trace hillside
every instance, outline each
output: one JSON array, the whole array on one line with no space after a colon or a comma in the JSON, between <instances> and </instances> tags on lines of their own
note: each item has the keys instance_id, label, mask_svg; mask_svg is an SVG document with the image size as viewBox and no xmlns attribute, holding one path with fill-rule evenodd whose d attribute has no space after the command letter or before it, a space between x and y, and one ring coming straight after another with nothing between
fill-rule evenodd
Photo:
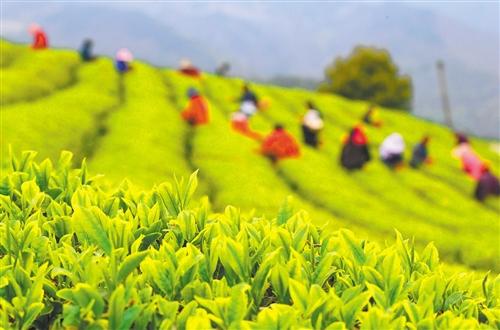
<instances>
[{"instance_id":1,"label":"hillside","mask_svg":"<svg viewBox=\"0 0 500 330\"><path fill-rule=\"evenodd\" d=\"M1 144L2 168L7 168L9 145L17 155L23 150L35 150L41 159L48 157L56 161L62 149L73 151L77 165L85 158L91 174L105 174L102 184L116 187L125 177L138 188L149 189L154 185L171 179L173 175L186 177L199 168L200 186L196 196L208 195L215 212L223 211L226 205L237 205L244 212L273 217L287 196L292 196L295 209L305 209L314 223L328 229L349 228L360 236L381 242L394 236L395 227L406 237L413 237L420 248L433 240L445 261L483 270L500 271L498 243L500 205L498 199L490 199L484 206L471 199L474 183L466 178L450 154L454 139L450 131L436 124L420 120L406 114L385 109L379 111L385 125L381 129L367 128L372 154L377 156L378 144L391 132L398 131L403 134L409 148L425 134L432 136L430 149L434 163L420 170L406 168L398 172L390 172L377 159L361 172L347 173L337 164L341 138L366 110L367 104L328 95L322 95L302 90L255 84L254 88L260 96L270 100L270 108L252 119L252 126L259 131L268 132L275 122L281 122L300 140L298 120L306 100L312 99L325 114L324 146L319 152L302 146L302 158L282 162L275 167L255 152L258 146L252 141L231 131L227 117L238 105L232 101L239 95L242 81L235 78L221 78L206 74L201 80L193 80L168 69L160 69L144 63L135 63L132 71L121 77L116 74L110 59L101 58L91 63L80 63L75 53L61 50L34 52L23 46L2 42L2 121ZM209 125L193 130L183 123L178 113L186 103L186 88L196 86L210 100L212 121ZM491 150L488 140L471 139L475 149L491 162L495 173L499 174L500 156Z\"/></svg>"}]
</instances>

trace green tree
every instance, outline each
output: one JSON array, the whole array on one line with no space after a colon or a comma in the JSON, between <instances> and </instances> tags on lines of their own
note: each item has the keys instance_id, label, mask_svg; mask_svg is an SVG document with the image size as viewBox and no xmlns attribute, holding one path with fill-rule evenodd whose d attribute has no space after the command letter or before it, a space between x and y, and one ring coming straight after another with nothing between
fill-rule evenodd
<instances>
[{"instance_id":1,"label":"green tree","mask_svg":"<svg viewBox=\"0 0 500 330\"><path fill-rule=\"evenodd\" d=\"M357 46L347 58L338 57L325 71L325 81L320 85L319 90L323 92L329 92L341 95L351 99L355 99L366 100L382 106L409 110L411 105L412 95L412 85L411 78L406 75L401 75L397 66L393 61L387 50L362 46Z\"/></svg>"}]
</instances>

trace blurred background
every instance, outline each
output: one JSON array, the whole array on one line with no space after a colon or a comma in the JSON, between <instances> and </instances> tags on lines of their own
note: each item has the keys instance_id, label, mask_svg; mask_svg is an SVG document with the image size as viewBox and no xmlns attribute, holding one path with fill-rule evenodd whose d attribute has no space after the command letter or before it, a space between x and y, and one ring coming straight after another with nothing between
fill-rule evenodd
<instances>
[{"instance_id":1,"label":"blurred background","mask_svg":"<svg viewBox=\"0 0 500 330\"><path fill-rule=\"evenodd\" d=\"M113 55L119 47L130 47L139 58L160 66L176 66L181 58L187 56L204 70L211 71L224 60L231 63L231 75L288 86L297 86L314 89L323 80L325 68L338 56L346 57L357 44L387 48L403 74L411 75L414 91L412 111L416 115L436 121L443 121L435 62L440 59L445 63L451 107L456 128L482 137L499 138L500 117L499 112L499 2L465 3L430 3L426 2L374 3L322 3L320 7L305 3L147 3L93 2L77 4L69 3L2 3L1 36L11 41L27 42L31 39L26 30L30 23L36 22L45 28L54 47L78 48L84 38L93 37L97 54Z\"/></svg>"}]
</instances>

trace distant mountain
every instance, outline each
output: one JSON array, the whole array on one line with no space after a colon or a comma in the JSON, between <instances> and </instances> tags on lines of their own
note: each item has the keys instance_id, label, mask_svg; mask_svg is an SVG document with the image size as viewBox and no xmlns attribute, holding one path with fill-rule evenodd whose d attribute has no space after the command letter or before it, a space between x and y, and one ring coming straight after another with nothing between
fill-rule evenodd
<instances>
[{"instance_id":1,"label":"distant mountain","mask_svg":"<svg viewBox=\"0 0 500 330\"><path fill-rule=\"evenodd\" d=\"M138 3L94 5L57 4L44 6L40 13L20 5L4 4L4 18L10 26L14 22L27 22L28 17L45 25L54 43L76 47L82 38L92 36L101 52L111 54L117 47L128 46L140 57L162 65L176 65L180 58L187 56L206 70L213 70L217 62L230 61L233 74L264 80L278 76L299 77L303 80L316 81L322 79L324 68L337 56L346 56L355 45L362 44L387 48L404 73L411 74L415 89L414 114L438 121L442 120L435 68L436 59L443 59L447 67L449 91L457 128L483 136L500 137L499 90L499 34L471 28L428 9L393 3L362 4L358 3L282 3L270 2L248 3L189 3L145 4ZM4 25L4 37L10 37L9 31Z\"/></svg>"}]
</instances>

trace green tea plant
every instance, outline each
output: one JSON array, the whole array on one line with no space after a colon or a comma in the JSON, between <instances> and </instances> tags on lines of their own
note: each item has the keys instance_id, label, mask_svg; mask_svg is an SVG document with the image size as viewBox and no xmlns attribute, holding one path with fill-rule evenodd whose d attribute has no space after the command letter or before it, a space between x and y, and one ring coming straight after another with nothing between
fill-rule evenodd
<instances>
[{"instance_id":1,"label":"green tea plant","mask_svg":"<svg viewBox=\"0 0 500 330\"><path fill-rule=\"evenodd\" d=\"M197 86L203 95L210 99L210 113L211 121L209 125L202 127L197 127L193 132L191 140L192 154L192 160L195 166L203 169L202 176L208 179L216 192L212 201L218 210L223 210L226 202L233 203L239 202L239 206L247 211L255 207L259 211L275 211L275 206L279 204L287 194L292 194L276 177L275 173L268 165L268 161L260 156L257 152L259 144L231 130L228 118L231 111L231 104L225 104L223 96L230 95L231 91L227 91L227 84L223 79L215 89L212 85L213 80L200 86L191 78L181 76L174 72L167 72L166 74L172 85L177 87L173 90L177 99L182 101L177 104L180 109L183 105L186 91L189 86ZM268 197L257 201L249 191ZM322 218L327 218L324 214ZM236 103L232 104L237 107Z\"/></svg>"},{"instance_id":2,"label":"green tea plant","mask_svg":"<svg viewBox=\"0 0 500 330\"><path fill-rule=\"evenodd\" d=\"M184 156L185 150L183 140L188 128L180 119L179 111L171 102L165 86L163 74L158 70L143 63L134 63L134 69L123 76L124 94L124 103L112 112L107 120L107 129L106 133L89 162L95 170L106 174L111 184L118 183L126 177L138 186L146 188L164 181L174 175L187 176L195 170L190 168Z\"/></svg>"},{"instance_id":3,"label":"green tea plant","mask_svg":"<svg viewBox=\"0 0 500 330\"><path fill-rule=\"evenodd\" d=\"M70 85L76 82L76 72L77 68L80 63L78 56L75 52L68 51L40 50L36 51L28 48L24 46L9 44L3 41L0 44L2 51L2 58L0 62L0 68L2 76L2 88L0 92L0 104L4 106L15 102L31 100L51 94L59 89Z\"/></svg>"},{"instance_id":4,"label":"green tea plant","mask_svg":"<svg viewBox=\"0 0 500 330\"><path fill-rule=\"evenodd\" d=\"M14 63L18 59L27 53L28 49L26 46L9 42L5 40L0 38L0 68L6 68Z\"/></svg>"},{"instance_id":5,"label":"green tea plant","mask_svg":"<svg viewBox=\"0 0 500 330\"><path fill-rule=\"evenodd\" d=\"M32 51L26 46L0 41L2 49L1 70L15 72L14 79L31 82L25 85L5 79L3 88L18 100L1 108L0 170L9 167L9 145L15 150L36 150L40 157L56 161L61 150L72 150L78 163L85 157L94 173L106 173L100 184L112 188L118 186L123 178L129 179L129 189L148 189L176 175L186 177L198 169L200 174L196 198L209 194L213 211L222 212L228 204L237 205L243 213L271 219L287 196L291 196L296 207L307 211L313 224L320 226L326 231L345 227L368 239L382 243L393 236L395 227L406 237L414 236L417 249L423 249L430 241L434 242L445 262L484 271L491 269L496 272L500 270L497 233L499 228L498 217L500 206L497 198L490 198L483 204L471 199L475 182L466 178L458 162L449 155L454 143L453 134L444 127L409 115L383 108L379 109L384 125L380 128L367 128L374 160L362 171L347 174L338 163L342 135L363 116L367 103L302 90L252 84L260 96L271 102L267 110L251 118L251 127L262 133L270 132L274 121L281 121L300 140L300 117L306 100L312 99L322 111L325 119L324 144L319 151L301 145L301 158L280 162L276 167L258 154L258 143L232 131L229 122L230 114L238 108L237 98L240 94L243 81L237 78L223 78L205 74L202 80L190 79L171 70L164 70L136 61L133 70L119 78L109 58L101 58L90 63L78 63L77 53L60 50ZM417 170L407 168L395 173L386 169L377 159L378 146L384 137L394 131L402 132L408 145L405 158L410 157L410 147L425 134L431 135L430 152L435 163ZM191 129L178 115L187 102L186 91L189 86L197 87L208 99L213 115L208 125ZM35 98L26 95L25 91L34 91L31 81L62 81L74 73L77 77L73 84L65 84ZM498 175L500 156L490 149L490 140L472 138L472 144L479 153L490 161L493 172ZM44 79L32 75L42 71ZM73 61L79 66L74 72Z\"/></svg>"},{"instance_id":6,"label":"green tea plant","mask_svg":"<svg viewBox=\"0 0 500 330\"><path fill-rule=\"evenodd\" d=\"M418 240L434 241L448 259L480 268L497 267L490 261L498 259L498 250L494 242L498 239L497 233L488 230L494 224L496 216L495 211L482 207L468 196L457 193L454 188L434 182L421 172L410 169L395 173L387 169L379 162L372 162L365 170L354 173L346 172L338 163L340 148L340 137L343 133L332 119L322 133L325 140L339 142L329 143L318 152L304 148L302 159L281 163L280 170L302 193L320 205L327 205L329 209L356 223L360 222L372 231L390 233L395 227L406 235L414 235ZM270 88L258 86L258 91L272 95L271 101L273 106L265 115L274 121L284 123L300 139L300 133L297 120L301 105L306 102L297 95L287 98L287 93L277 93ZM449 154L438 153L438 161L445 161L446 157L451 158ZM345 207L350 203L366 206L360 209ZM321 109L333 107L324 101L319 104ZM331 184L318 187L318 182L328 182ZM457 202L456 206L449 205L449 199ZM376 158L377 150L373 147L372 157ZM482 242L475 242L478 236L483 236ZM460 235L460 240L453 239L454 234ZM385 214L378 218L373 214ZM471 217L478 220L471 223ZM377 140L373 142L377 148ZM409 199L415 202L408 203Z\"/></svg>"},{"instance_id":7,"label":"green tea plant","mask_svg":"<svg viewBox=\"0 0 500 330\"><path fill-rule=\"evenodd\" d=\"M1 162L0 166L4 166L8 158L9 145L16 150L36 149L41 156L56 159L61 151L67 149L71 150L77 154L81 152L83 140L88 133L96 129L96 118L101 114L106 112L118 103L118 77L112 65L108 60L98 59L90 64L86 64L79 70L77 75L78 83L68 88L33 102L21 102L2 107L2 123L0 156Z\"/></svg>"},{"instance_id":8,"label":"green tea plant","mask_svg":"<svg viewBox=\"0 0 500 330\"><path fill-rule=\"evenodd\" d=\"M35 152L25 152L19 157L11 157L11 167L0 179L0 317L2 328L54 328L127 329L131 328L192 329L421 329L497 329L500 325L500 278L487 275L481 279L470 273L445 274L439 260L438 253L432 243L420 251L397 232L395 242L383 246L357 237L348 230L332 231L315 226L305 211L293 212L287 202L271 219L243 214L235 207L229 206L221 213L212 213L207 198L191 202L197 183L196 175L170 183L163 183L148 191L134 191L126 183L105 191L99 183L99 178L90 176L84 161L79 168L71 168L71 153L63 152L56 164L47 159L40 163L35 161Z\"/></svg>"}]
</instances>

